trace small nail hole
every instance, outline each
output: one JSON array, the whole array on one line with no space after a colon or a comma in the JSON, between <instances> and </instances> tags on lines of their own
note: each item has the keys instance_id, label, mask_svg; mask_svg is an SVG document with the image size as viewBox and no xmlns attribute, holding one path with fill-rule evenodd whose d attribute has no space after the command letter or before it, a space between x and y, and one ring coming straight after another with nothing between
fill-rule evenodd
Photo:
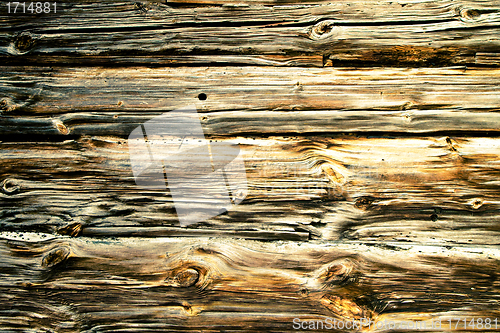
<instances>
[{"instance_id":1,"label":"small nail hole","mask_svg":"<svg viewBox=\"0 0 500 333\"><path fill-rule=\"evenodd\" d=\"M201 93L198 95L198 99L201 100L205 100L207 99L207 95L205 93Z\"/></svg>"}]
</instances>

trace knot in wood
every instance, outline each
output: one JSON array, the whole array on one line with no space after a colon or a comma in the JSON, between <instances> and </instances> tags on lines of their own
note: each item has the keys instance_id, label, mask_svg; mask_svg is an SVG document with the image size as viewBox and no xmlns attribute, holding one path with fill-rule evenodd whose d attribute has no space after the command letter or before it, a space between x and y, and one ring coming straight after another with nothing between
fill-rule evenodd
<instances>
[{"instance_id":1,"label":"knot in wood","mask_svg":"<svg viewBox=\"0 0 500 333\"><path fill-rule=\"evenodd\" d=\"M338 263L331 266L330 266L328 270L327 269L326 280L329 282L337 282L345 280L348 277L352 270L353 266L347 262L343 262L345 263Z\"/></svg>"},{"instance_id":2,"label":"knot in wood","mask_svg":"<svg viewBox=\"0 0 500 333\"><path fill-rule=\"evenodd\" d=\"M355 207L359 209L363 209L364 210L369 208L374 201L374 199L370 197L368 197L364 196L366 197L361 197L357 199L355 203Z\"/></svg>"},{"instance_id":3,"label":"knot in wood","mask_svg":"<svg viewBox=\"0 0 500 333\"><path fill-rule=\"evenodd\" d=\"M146 5L147 4L145 4L141 2L135 2L134 5L134 9L140 11L140 12L145 13L149 10L148 9Z\"/></svg>"},{"instance_id":4,"label":"knot in wood","mask_svg":"<svg viewBox=\"0 0 500 333\"><path fill-rule=\"evenodd\" d=\"M3 111L10 112L16 109L17 105L11 98L6 97L0 100L0 110Z\"/></svg>"},{"instance_id":5,"label":"knot in wood","mask_svg":"<svg viewBox=\"0 0 500 333\"><path fill-rule=\"evenodd\" d=\"M64 124L61 120L57 119L55 120L53 120L54 125L58 132L63 135L68 135L70 132L69 128L64 125Z\"/></svg>"},{"instance_id":6,"label":"knot in wood","mask_svg":"<svg viewBox=\"0 0 500 333\"><path fill-rule=\"evenodd\" d=\"M62 235L67 235L73 237L75 237L79 235L82 229L82 225L79 223L73 223L59 229L58 230L57 232Z\"/></svg>"},{"instance_id":7,"label":"knot in wood","mask_svg":"<svg viewBox=\"0 0 500 333\"><path fill-rule=\"evenodd\" d=\"M174 281L178 286L183 287L189 287L194 285L198 282L200 273L195 269L191 268L189 268L180 272L174 277Z\"/></svg>"},{"instance_id":8,"label":"knot in wood","mask_svg":"<svg viewBox=\"0 0 500 333\"><path fill-rule=\"evenodd\" d=\"M325 20L327 21L322 21L313 26L310 32L310 35L311 39L315 40L319 40L324 39L331 37L334 33L335 29L335 22L331 20Z\"/></svg>"},{"instance_id":9,"label":"knot in wood","mask_svg":"<svg viewBox=\"0 0 500 333\"><path fill-rule=\"evenodd\" d=\"M306 288L301 288L299 291L299 292L301 296L305 296L309 295L309 290Z\"/></svg>"},{"instance_id":10,"label":"knot in wood","mask_svg":"<svg viewBox=\"0 0 500 333\"><path fill-rule=\"evenodd\" d=\"M402 105L401 106L400 110L403 111L412 109L415 105L413 102L407 102Z\"/></svg>"},{"instance_id":11,"label":"knot in wood","mask_svg":"<svg viewBox=\"0 0 500 333\"><path fill-rule=\"evenodd\" d=\"M410 113L405 113L404 115L403 113L403 118L405 122L406 123L410 123L412 121L412 117Z\"/></svg>"},{"instance_id":12,"label":"knot in wood","mask_svg":"<svg viewBox=\"0 0 500 333\"><path fill-rule=\"evenodd\" d=\"M476 199L473 199L470 203L473 209L478 209L483 205L483 201L480 199L478 198L474 198Z\"/></svg>"},{"instance_id":13,"label":"knot in wood","mask_svg":"<svg viewBox=\"0 0 500 333\"><path fill-rule=\"evenodd\" d=\"M458 13L460 17L461 20L465 22L476 21L478 20L481 15L481 12L478 10L467 8L462 8L464 7L460 8L459 7Z\"/></svg>"},{"instance_id":14,"label":"knot in wood","mask_svg":"<svg viewBox=\"0 0 500 333\"><path fill-rule=\"evenodd\" d=\"M21 185L20 184L17 180L8 178L1 183L1 191L5 194L10 195L18 193L21 189Z\"/></svg>"},{"instance_id":15,"label":"knot in wood","mask_svg":"<svg viewBox=\"0 0 500 333\"><path fill-rule=\"evenodd\" d=\"M48 268L53 267L65 261L69 256L71 251L68 247L60 247L55 249L54 249L44 256L44 257L41 264L43 268L44 267Z\"/></svg>"},{"instance_id":16,"label":"knot in wood","mask_svg":"<svg viewBox=\"0 0 500 333\"><path fill-rule=\"evenodd\" d=\"M33 48L35 44L35 40L31 33L27 32L23 32L15 37L13 43L14 47L17 52L22 54L27 52Z\"/></svg>"},{"instance_id":17,"label":"knot in wood","mask_svg":"<svg viewBox=\"0 0 500 333\"><path fill-rule=\"evenodd\" d=\"M324 285L328 286L341 285L345 285L355 281L355 277L351 275L353 275L353 271L355 266L353 262L349 259L345 259L339 262L336 262L327 267L326 269L320 276L323 280Z\"/></svg>"}]
</instances>

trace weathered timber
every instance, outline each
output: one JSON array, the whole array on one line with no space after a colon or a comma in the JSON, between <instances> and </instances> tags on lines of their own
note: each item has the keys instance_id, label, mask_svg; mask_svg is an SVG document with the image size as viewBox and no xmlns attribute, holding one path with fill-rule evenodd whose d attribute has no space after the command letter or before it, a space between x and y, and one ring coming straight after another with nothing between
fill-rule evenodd
<instances>
[{"instance_id":1,"label":"weathered timber","mask_svg":"<svg viewBox=\"0 0 500 333\"><path fill-rule=\"evenodd\" d=\"M337 64L435 66L463 64L498 65L497 56L500 45L492 35L498 34L500 8L495 1L424 1L415 3L343 1L332 3L279 5L273 2L267 6L257 3L241 7L230 1L219 3L210 1L206 4L219 4L224 6L194 8L188 7L174 7L158 2L115 1L95 2L61 2L58 12L45 15L16 15L3 13L0 19L0 52L4 57L4 64L110 64L199 64L203 62L260 65L283 65L328 66Z\"/></svg>"},{"instance_id":2,"label":"weathered timber","mask_svg":"<svg viewBox=\"0 0 500 333\"><path fill-rule=\"evenodd\" d=\"M432 1L428 0L404 4L391 1L320 1L316 4L287 4L283 1L279 4L238 3L230 4L228 0L222 0L226 6L172 7L173 0L166 4L159 1L122 1L105 0L101 1L67 1L58 4L60 9L56 12L45 15L9 14L5 11L0 12L0 27L3 31L24 29L35 32L47 29L65 31L72 29L101 29L174 27L188 24L192 25L217 24L223 26L237 25L262 26L277 24L281 26L314 24L322 20L334 20L337 24L364 25L372 24L403 23L413 24L420 23L452 22L476 19L478 21L492 21L496 18L499 7L497 2L489 0L479 2L467 0L456 1L444 0ZM74 19L83 20L86 26Z\"/></svg>"},{"instance_id":3,"label":"weathered timber","mask_svg":"<svg viewBox=\"0 0 500 333\"><path fill-rule=\"evenodd\" d=\"M5 2L0 5L0 293L0 332L289 332L308 331L376 332L499 331L500 141L500 4L492 0L381 0L278 0L119 0L57 2L57 13L8 15ZM170 191L139 187L132 173L127 139L132 130L164 112L195 105L206 138L216 144L238 143L249 187L243 202L213 218L181 227ZM182 183L199 209L211 208L215 187L189 176ZM170 139L187 148L192 137L156 137L147 133L148 143L157 150ZM372 320L370 327L325 329L326 321ZM186 163L178 177L198 163L193 159ZM375 326L386 321L396 322L400 327ZM177 162L165 160L166 170ZM298 329L297 320L309 323Z\"/></svg>"},{"instance_id":4,"label":"weathered timber","mask_svg":"<svg viewBox=\"0 0 500 333\"><path fill-rule=\"evenodd\" d=\"M0 280L0 324L4 330L50 330L60 332L152 332L156 331L183 332L190 331L293 332L293 318L307 320L332 318L345 321L363 319L430 322L440 319L444 330L455 331L456 317L479 318L497 318L499 297L498 266L500 255L497 248L482 247L481 251L468 247L415 246L395 243L381 245L358 243L328 244L267 243L203 238L194 240L174 238L97 240L84 238L76 239L26 234L22 236L1 233L0 252L3 258ZM449 318L453 327L447 330Z\"/></svg>"},{"instance_id":5,"label":"weathered timber","mask_svg":"<svg viewBox=\"0 0 500 333\"><path fill-rule=\"evenodd\" d=\"M13 135L110 135L127 137L136 126L164 112L188 105L194 105L202 115L201 120L206 134L212 136L245 134L262 135L304 133L393 132L409 133L479 131L497 133L500 127L500 71L496 69L472 69L460 68L438 69L325 69L303 68L293 71L285 68L237 67L194 68L190 67L153 69L141 68L114 69L86 68L10 68L4 67L0 77L0 106L3 117L0 126L2 141ZM199 100L199 94L205 94L206 100Z\"/></svg>"},{"instance_id":6,"label":"weathered timber","mask_svg":"<svg viewBox=\"0 0 500 333\"><path fill-rule=\"evenodd\" d=\"M473 137L407 138L401 137L371 138L352 136L276 137L236 137L227 139L240 145L245 163L249 190L246 199L227 213L187 228L180 228L170 194L164 190L144 190L134 183L126 139L107 137L85 138L58 143L46 142L5 142L0 144L2 184L2 230L34 230L78 235L185 236L222 235L256 239L281 239L298 240L319 239L336 240L349 239L390 241L401 240L419 243L435 243L498 244L499 218L498 182L500 151L500 138ZM190 186L201 186L194 182Z\"/></svg>"}]
</instances>

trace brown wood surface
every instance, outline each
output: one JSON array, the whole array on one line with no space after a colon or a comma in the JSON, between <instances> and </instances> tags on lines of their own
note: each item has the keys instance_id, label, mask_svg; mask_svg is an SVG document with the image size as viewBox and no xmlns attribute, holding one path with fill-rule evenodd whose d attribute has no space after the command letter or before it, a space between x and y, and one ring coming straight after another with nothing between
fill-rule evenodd
<instances>
[{"instance_id":1,"label":"brown wood surface","mask_svg":"<svg viewBox=\"0 0 500 333\"><path fill-rule=\"evenodd\" d=\"M5 330L35 328L62 332L170 331L179 332L188 330L209 332L218 331L293 332L293 319L318 320L333 318L346 321L361 318L377 320L431 321L441 318L444 331L455 331L455 317L480 318L496 318L500 312L492 301L498 297L499 287L497 279L498 252L495 248L453 247L350 243L337 244L315 243L266 243L232 240L161 238L153 240L140 238L91 240L87 239L55 238L42 234L27 234L17 238L5 232L0 243L0 251L5 258L0 286L4 301L0 306L0 323ZM448 319L453 321L450 329Z\"/></svg>"},{"instance_id":2,"label":"brown wood surface","mask_svg":"<svg viewBox=\"0 0 500 333\"><path fill-rule=\"evenodd\" d=\"M0 144L3 153L2 173L5 178L1 190L4 227L10 230L24 230L54 232L69 225L78 224L82 235L112 235L173 236L232 235L245 238L306 240L311 239L340 240L349 239L366 240L413 241L421 243L498 244L499 206L495 180L500 173L496 167L500 151L498 138L429 137L423 138L335 136L291 137L236 137L231 140L241 145L246 166L249 191L246 200L227 213L185 229L179 226L172 200L163 190L144 190L135 184L130 165L128 148L125 138L97 137L59 142L5 142Z\"/></svg>"},{"instance_id":3,"label":"brown wood surface","mask_svg":"<svg viewBox=\"0 0 500 333\"><path fill-rule=\"evenodd\" d=\"M172 5L187 3L180 2L138 2L134 1L70 2L59 3L59 12L45 15L8 15L5 9L0 17L0 53L5 56L4 63L19 64L31 63L44 64L125 64L138 63L157 65L219 63L265 65L311 66L354 65L358 66L391 65L445 66L456 65L498 65L498 26L500 18L500 5L495 1L424 1L413 3L389 1L338 1L333 3L318 1L301 5L286 2L258 1L242 5L240 1L194 1L193 7L177 7Z\"/></svg>"},{"instance_id":4,"label":"brown wood surface","mask_svg":"<svg viewBox=\"0 0 500 333\"><path fill-rule=\"evenodd\" d=\"M76 1L57 2L58 13L35 15L8 15L5 3L0 4L0 313L0 332L285 332L314 331L371 332L500 331L499 283L500 181L500 47L499 40L500 4L496 1L370 1L286 1L260 0ZM239 143L246 171L249 192L241 204L215 218L181 227L169 192L137 187L132 171L127 138L133 129L160 114L190 105L196 106L207 140ZM442 321L440 329L366 327L358 329L297 329L293 319L315 323L329 319L427 323ZM491 320L491 327L466 327L456 320ZM188 185L206 192L212 189L193 180Z\"/></svg>"},{"instance_id":5,"label":"brown wood surface","mask_svg":"<svg viewBox=\"0 0 500 333\"><path fill-rule=\"evenodd\" d=\"M0 110L5 117L0 125L4 136L21 134L68 135L112 135L126 138L136 126L164 112L193 104L202 115L202 124L207 135L216 137L249 134L254 136L280 134L372 132L430 133L435 132L498 132L499 128L500 82L500 69L469 69L462 67L431 69L409 68L363 69L343 68L339 69L243 67L209 67L143 68L139 67L117 68L39 68L5 67L1 76L3 92L0 102ZM200 101L198 94L205 94L208 99Z\"/></svg>"}]
</instances>

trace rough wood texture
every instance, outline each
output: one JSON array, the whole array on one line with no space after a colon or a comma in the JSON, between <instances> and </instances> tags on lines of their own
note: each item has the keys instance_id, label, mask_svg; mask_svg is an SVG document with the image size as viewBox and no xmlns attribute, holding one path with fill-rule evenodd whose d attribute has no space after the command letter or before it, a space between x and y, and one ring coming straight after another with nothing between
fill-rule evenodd
<instances>
[{"instance_id":1,"label":"rough wood texture","mask_svg":"<svg viewBox=\"0 0 500 333\"><path fill-rule=\"evenodd\" d=\"M500 45L497 38L490 38L498 34L500 7L496 1L425 1L413 3L386 1L369 3L358 1L323 2L286 6L282 3L259 1L239 6L240 1L202 1L198 4L223 6L194 8L184 7L178 8L156 2L61 2L57 13L29 17L4 14L0 17L0 53L6 56L4 63L23 64L27 62L51 64L127 64L131 63L160 64L195 64L204 61L212 63L326 66L342 64L371 65L414 65L441 66L461 64L478 65L498 64L496 55ZM205 55L218 55L209 59Z\"/></svg>"},{"instance_id":2,"label":"rough wood texture","mask_svg":"<svg viewBox=\"0 0 500 333\"><path fill-rule=\"evenodd\" d=\"M77 223L78 234L89 235L197 236L208 235L232 235L243 238L304 240L311 239L341 240L348 239L371 240L407 240L422 243L451 243L498 244L499 226L497 183L495 179L499 177L500 142L498 138L465 138L461 137L419 138L368 138L348 136L334 137L278 137L263 138L239 137L230 139L242 146L247 172L249 191L246 199L228 213L189 227L180 229L170 195L163 190L145 190L135 185L130 165L128 147L124 139L107 137L65 141L60 143L0 143L3 157L2 172L4 179L1 187L3 226L6 230L25 230L53 232Z\"/></svg>"},{"instance_id":3,"label":"rough wood texture","mask_svg":"<svg viewBox=\"0 0 500 333\"><path fill-rule=\"evenodd\" d=\"M295 320L318 322L329 318L343 321L364 320L424 323L442 322L439 329L362 327L345 332L389 332L482 331L457 323L457 319L498 321L486 331L499 331L500 189L500 47L498 35L500 16L499 1L388 1L257 0L79 1L58 2L58 13L38 15L8 15L4 2L0 11L0 325L1 332L296 332ZM239 143L249 184L247 198L232 210L202 222L181 228L170 192L137 187L132 173L127 138L133 129L157 115L194 104L208 140ZM191 180L188 185L203 194L214 189Z\"/></svg>"},{"instance_id":4,"label":"rough wood texture","mask_svg":"<svg viewBox=\"0 0 500 333\"><path fill-rule=\"evenodd\" d=\"M483 70L462 68L432 69L299 69L251 67L140 68L114 69L92 68L43 68L29 69L4 67L4 72L0 77L2 83L0 109L4 117L0 127L2 135L28 134L59 135L112 135L126 137L138 125L164 112L194 104L203 115L201 119L206 135L217 136L244 134L261 135L311 133L379 132L402 132L406 133L480 131L496 133L500 127L498 113L500 102L500 70L494 69ZM201 102L197 96L202 93L208 97Z\"/></svg>"},{"instance_id":5,"label":"rough wood texture","mask_svg":"<svg viewBox=\"0 0 500 333\"><path fill-rule=\"evenodd\" d=\"M23 329L54 330L58 332L152 332L156 331L183 332L189 329L207 332L224 330L262 332L292 332L294 317L304 320L332 318L345 321L354 319L430 321L440 317L444 328L448 325L447 319L457 317L479 318L500 316L499 309L491 304L498 301L499 286L496 276L500 257L497 249L483 248L481 252L467 247L432 247L394 244L382 246L356 243L336 244L274 244L211 239L190 240L174 238L159 238L153 241L145 239L87 240L60 238L32 242L46 235L24 235L24 240L4 233L0 242L4 272L0 278L0 288L4 301L0 306L0 324L6 330Z\"/></svg>"}]
</instances>

